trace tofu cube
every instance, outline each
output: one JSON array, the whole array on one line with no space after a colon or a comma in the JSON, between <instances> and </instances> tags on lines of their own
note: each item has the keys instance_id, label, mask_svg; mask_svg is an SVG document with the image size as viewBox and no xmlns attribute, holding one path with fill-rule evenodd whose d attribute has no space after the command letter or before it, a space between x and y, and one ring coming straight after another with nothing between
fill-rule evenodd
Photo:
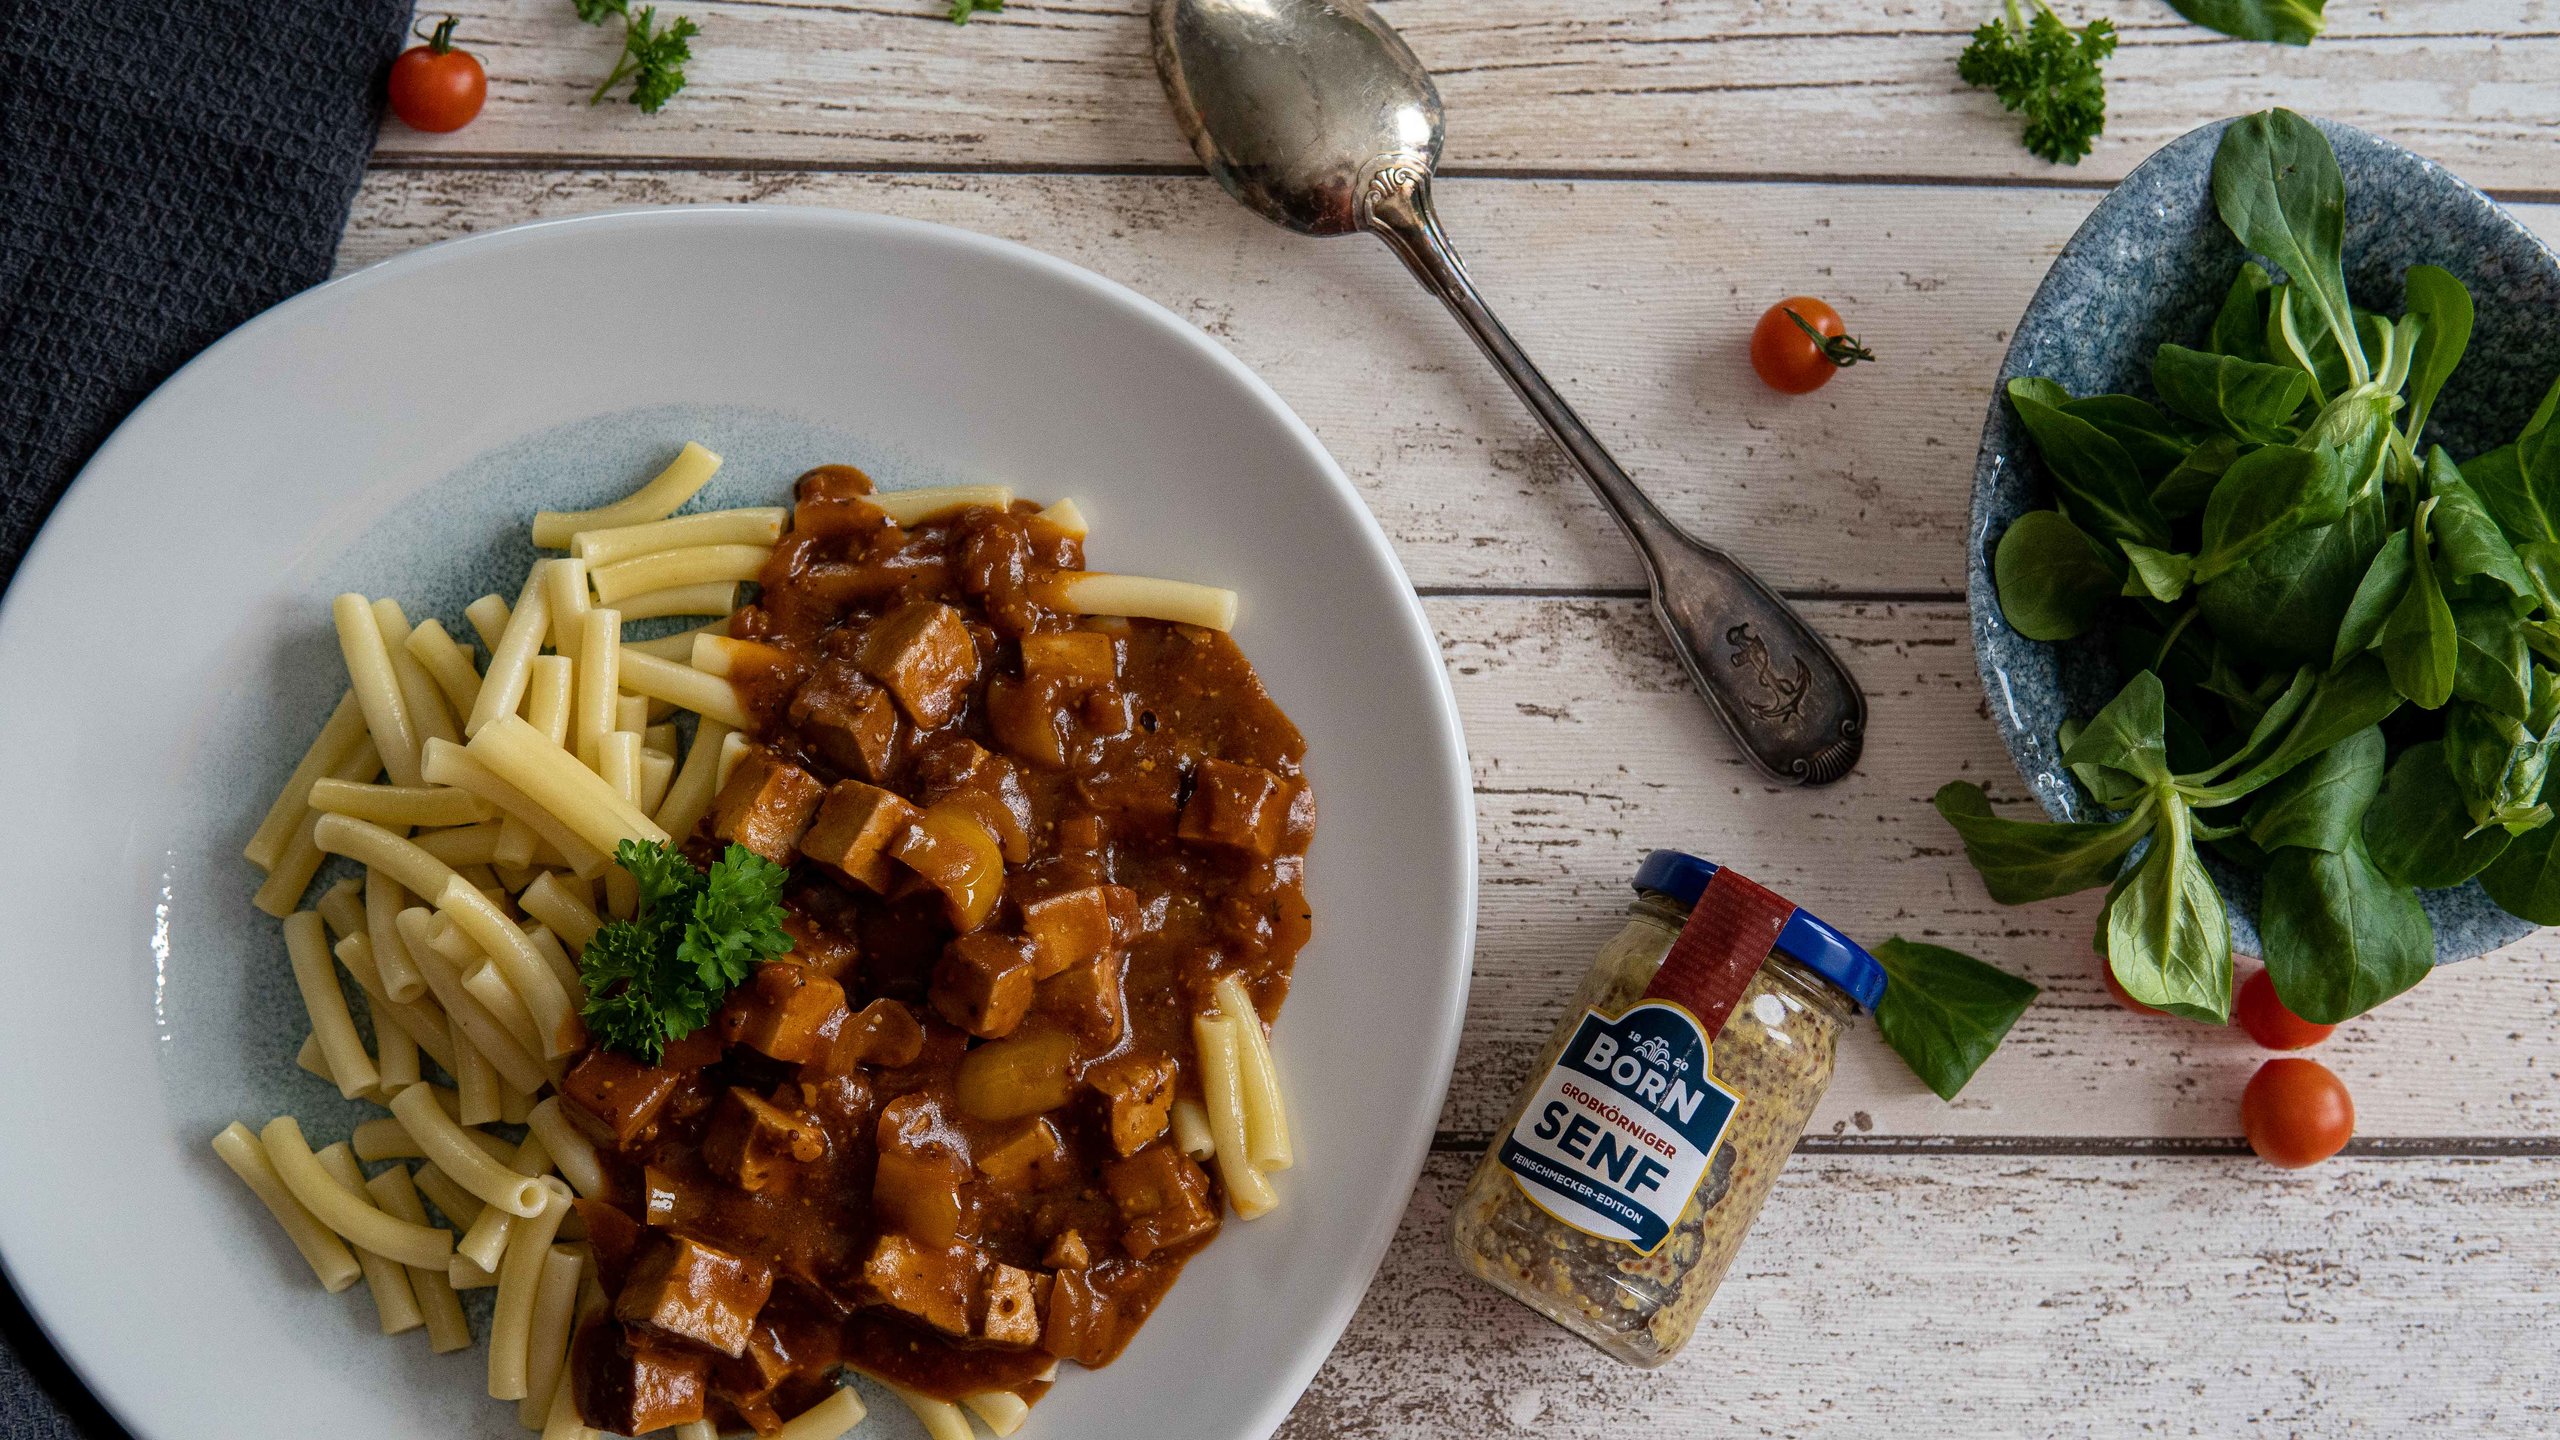
<instances>
[{"instance_id":1,"label":"tofu cube","mask_svg":"<svg viewBox=\"0 0 2560 1440\"><path fill-rule=\"evenodd\" d=\"M614 1309L615 1318L734 1357L743 1355L753 1321L769 1297L773 1281L769 1267L681 1236L664 1235L635 1262Z\"/></svg>"},{"instance_id":2,"label":"tofu cube","mask_svg":"<svg viewBox=\"0 0 2560 1440\"><path fill-rule=\"evenodd\" d=\"M928 728L943 725L956 714L979 670L977 648L959 612L947 605L921 600L904 604L873 621L864 634L859 657L861 669L886 687L915 724Z\"/></svg>"},{"instance_id":3,"label":"tofu cube","mask_svg":"<svg viewBox=\"0 0 2560 1440\"><path fill-rule=\"evenodd\" d=\"M1041 1323L1036 1302L1034 1277L1027 1271L1000 1263L991 1269L984 1290L979 1338L993 1345L1026 1348L1037 1343L1041 1335Z\"/></svg>"},{"instance_id":4,"label":"tofu cube","mask_svg":"<svg viewBox=\"0 0 2560 1440\"><path fill-rule=\"evenodd\" d=\"M1034 994L1034 973L1029 943L1018 937L983 931L960 935L947 944L932 976L929 997L938 1015L979 1038L999 1038L1012 1032L1027 1014Z\"/></svg>"},{"instance_id":5,"label":"tofu cube","mask_svg":"<svg viewBox=\"0 0 2560 1440\"><path fill-rule=\"evenodd\" d=\"M848 661L830 661L822 663L794 696L788 712L802 736L817 754L844 772L874 784L885 783L895 770L901 726L896 703L887 692Z\"/></svg>"},{"instance_id":6,"label":"tofu cube","mask_svg":"<svg viewBox=\"0 0 2560 1440\"><path fill-rule=\"evenodd\" d=\"M1104 954L1125 937L1115 918L1112 892L1119 891L1129 909L1134 909L1134 895L1119 886L1091 885L1030 901L1022 906L1024 934L1033 942L1035 978L1046 979L1073 965Z\"/></svg>"},{"instance_id":7,"label":"tofu cube","mask_svg":"<svg viewBox=\"0 0 2560 1440\"><path fill-rule=\"evenodd\" d=\"M969 1309L976 1274L971 1252L957 1247L926 1248L903 1234L882 1233L862 1269L859 1289L864 1300L902 1312L945 1334L957 1337L969 1334Z\"/></svg>"},{"instance_id":8,"label":"tofu cube","mask_svg":"<svg viewBox=\"0 0 2560 1440\"><path fill-rule=\"evenodd\" d=\"M1169 1056L1134 1054L1122 1055L1093 1068L1086 1079L1106 1100L1111 1141L1117 1154L1128 1157L1164 1135L1175 1094L1176 1065Z\"/></svg>"},{"instance_id":9,"label":"tofu cube","mask_svg":"<svg viewBox=\"0 0 2560 1440\"><path fill-rule=\"evenodd\" d=\"M893 1068L912 1064L922 1052L924 1028L908 1006L896 1000L880 998L842 1022L825 1064L831 1073L846 1074L862 1066Z\"/></svg>"},{"instance_id":10,"label":"tofu cube","mask_svg":"<svg viewBox=\"0 0 2560 1440\"><path fill-rule=\"evenodd\" d=\"M752 747L740 758L715 800L711 811L712 833L716 838L741 845L775 864L790 865L797 842L808 826L822 798L824 788L805 771L782 760L766 747Z\"/></svg>"},{"instance_id":11,"label":"tofu cube","mask_svg":"<svg viewBox=\"0 0 2560 1440\"><path fill-rule=\"evenodd\" d=\"M1284 829L1292 790L1287 780L1259 767L1204 757L1195 769L1193 793L1183 806L1177 833L1186 841L1244 852L1257 859L1268 859L1276 852Z\"/></svg>"},{"instance_id":12,"label":"tofu cube","mask_svg":"<svg viewBox=\"0 0 2560 1440\"><path fill-rule=\"evenodd\" d=\"M1062 632L1025 636L1020 643L1025 680L1035 687L1048 689L1062 696L1083 694L1109 686L1117 679L1117 647L1112 637L1097 631L1073 630Z\"/></svg>"},{"instance_id":13,"label":"tofu cube","mask_svg":"<svg viewBox=\"0 0 2560 1440\"><path fill-rule=\"evenodd\" d=\"M700 1145L703 1159L712 1171L747 1192L760 1192L787 1182L794 1172L825 1157L828 1147L825 1134L809 1115L780 1106L741 1087L730 1087L716 1104Z\"/></svg>"},{"instance_id":14,"label":"tofu cube","mask_svg":"<svg viewBox=\"0 0 2560 1440\"><path fill-rule=\"evenodd\" d=\"M748 1045L777 1060L795 1065L825 1053L847 1014L842 985L815 969L784 958L762 963L729 997L716 1022L730 1042Z\"/></svg>"},{"instance_id":15,"label":"tofu cube","mask_svg":"<svg viewBox=\"0 0 2560 1440\"><path fill-rule=\"evenodd\" d=\"M1045 1177L1066 1165L1067 1156L1061 1135L1047 1118L1036 1118L1010 1138L978 1152L975 1166L992 1183L1007 1190L1024 1190L1041 1183Z\"/></svg>"},{"instance_id":16,"label":"tofu cube","mask_svg":"<svg viewBox=\"0 0 2560 1440\"><path fill-rule=\"evenodd\" d=\"M1178 1246L1213 1232L1219 1224L1218 1212L1210 1203L1207 1177L1196 1162L1170 1143L1158 1143L1104 1167L1104 1185L1124 1219L1123 1246L1133 1258L1142 1259L1160 1250Z\"/></svg>"},{"instance_id":17,"label":"tofu cube","mask_svg":"<svg viewBox=\"0 0 2560 1440\"><path fill-rule=\"evenodd\" d=\"M618 1435L635 1436L704 1419L709 1358L704 1352L628 1331L621 1325L599 1320L581 1328L573 1345L570 1365L573 1396L580 1420L588 1427Z\"/></svg>"},{"instance_id":18,"label":"tofu cube","mask_svg":"<svg viewBox=\"0 0 2560 1440\"><path fill-rule=\"evenodd\" d=\"M662 1066L646 1066L626 1056L598 1047L589 1050L565 1075L560 1086L571 1117L616 1148L626 1148L648 1130L675 1091L680 1078L678 1070Z\"/></svg>"},{"instance_id":19,"label":"tofu cube","mask_svg":"<svg viewBox=\"0 0 2560 1440\"><path fill-rule=\"evenodd\" d=\"M813 823L797 844L801 853L877 893L887 893L897 875L888 849L902 830L922 815L920 809L891 791L857 780L846 780L828 788Z\"/></svg>"},{"instance_id":20,"label":"tofu cube","mask_svg":"<svg viewBox=\"0 0 2560 1440\"><path fill-rule=\"evenodd\" d=\"M1035 1008L1060 1019L1091 1047L1104 1050L1115 1047L1124 1031L1126 1011L1122 982L1126 961L1125 954L1113 948L1076 963L1036 985Z\"/></svg>"},{"instance_id":21,"label":"tofu cube","mask_svg":"<svg viewBox=\"0 0 2560 1440\"><path fill-rule=\"evenodd\" d=\"M1071 1227L1060 1233L1050 1244L1043 1257L1042 1264L1053 1270L1082 1270L1091 1263L1090 1251L1080 1231Z\"/></svg>"}]
</instances>

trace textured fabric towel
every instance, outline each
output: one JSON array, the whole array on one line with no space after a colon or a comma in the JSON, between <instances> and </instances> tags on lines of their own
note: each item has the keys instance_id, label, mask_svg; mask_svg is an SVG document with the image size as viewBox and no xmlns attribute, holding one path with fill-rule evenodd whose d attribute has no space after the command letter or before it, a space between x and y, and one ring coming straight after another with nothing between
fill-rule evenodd
<instances>
[{"instance_id":1,"label":"textured fabric towel","mask_svg":"<svg viewBox=\"0 0 2560 1440\"><path fill-rule=\"evenodd\" d=\"M71 478L120 419L170 372L232 327L326 276L375 134L379 80L403 42L411 0L0 0L0 589ZM110 1440L122 1433L71 1376L0 1283L0 1440Z\"/></svg>"}]
</instances>

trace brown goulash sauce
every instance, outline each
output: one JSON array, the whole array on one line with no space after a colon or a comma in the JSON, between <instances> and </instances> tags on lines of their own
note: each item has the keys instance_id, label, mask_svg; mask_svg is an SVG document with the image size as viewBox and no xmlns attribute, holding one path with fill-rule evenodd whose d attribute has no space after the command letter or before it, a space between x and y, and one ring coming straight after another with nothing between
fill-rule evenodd
<instances>
[{"instance_id":1,"label":"brown goulash sauce","mask_svg":"<svg viewBox=\"0 0 2560 1440\"><path fill-rule=\"evenodd\" d=\"M1054 1357L1098 1367L1120 1353L1223 1213L1217 1181L1172 1143L1167 1114L1176 1095L1198 1096L1190 1026L1221 974L1240 974L1265 1018L1277 1013L1310 922L1301 879L1315 820L1299 736L1227 635L1184 625L1073 616L1055 605L1057 576L1082 569L1081 543L1020 503L901 528L865 499L871 482L852 467L822 466L799 480L793 519L732 634L773 648L737 680L757 736L686 847L704 865L732 840L788 865L793 954L764 966L655 1068L600 1049L581 1056L562 1086L572 1115L601 1139L610 1201L580 1200L610 1310L581 1330L573 1352L574 1391L585 1423L631 1435L705 1415L769 1431L825 1394L842 1364L948 1399L997 1388L1037 1398Z\"/></svg>"}]
</instances>

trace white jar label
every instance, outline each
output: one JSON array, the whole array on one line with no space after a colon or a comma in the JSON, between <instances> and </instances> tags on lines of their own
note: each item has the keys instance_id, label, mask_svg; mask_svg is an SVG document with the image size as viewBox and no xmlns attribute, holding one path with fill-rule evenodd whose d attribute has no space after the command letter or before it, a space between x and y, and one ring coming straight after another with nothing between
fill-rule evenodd
<instances>
[{"instance_id":1,"label":"white jar label","mask_svg":"<svg viewBox=\"0 0 2560 1440\"><path fill-rule=\"evenodd\" d=\"M1650 1254L1664 1242L1704 1177L1740 1098L1711 1077L1709 1040L1697 1019L1677 1003L1645 999L1614 1019L1589 1010L1500 1148L1499 1157L1534 1204L1573 1228Z\"/></svg>"}]
</instances>

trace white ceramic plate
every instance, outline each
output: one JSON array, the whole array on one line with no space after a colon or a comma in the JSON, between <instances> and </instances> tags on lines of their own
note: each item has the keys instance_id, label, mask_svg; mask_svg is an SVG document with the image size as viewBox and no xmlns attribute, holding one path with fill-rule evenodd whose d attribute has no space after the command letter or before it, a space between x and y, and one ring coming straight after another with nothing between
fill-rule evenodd
<instances>
[{"instance_id":1,"label":"white ceramic plate","mask_svg":"<svg viewBox=\"0 0 2560 1440\"><path fill-rule=\"evenodd\" d=\"M773 504L805 466L849 459L892 487L969 478L1088 503L1095 566L1229 584L1246 597L1236 636L1307 738L1320 819L1309 875L1316 927L1275 1039L1302 1136L1274 1216L1227 1227L1118 1364L1068 1375L1036 1413L1031 1436L1262 1437L1277 1425L1346 1324L1392 1234L1430 1139L1459 1031L1471 949L1474 838L1464 747L1432 633L1381 532L1315 438L1255 376L1192 327L1124 288L1024 248L937 226L797 209L695 209L582 217L439 245L315 290L244 326L175 376L113 435L46 526L0 608L0 739L12 800L0 836L0 1254L32 1308L101 1399L143 1440L268 1440L275 1435L520 1436L510 1408L480 1397L485 1351L433 1358L421 1336L379 1337L361 1288L327 1296L205 1143L224 1122L290 1112L334 1139L361 1113L290 1063L304 1029L274 923L253 912L242 842L343 684L324 604L340 588L391 595L457 625L465 601L522 573L531 510L594 504L635 484L689 437L729 457L709 501ZM863 1434L914 1433L892 1403Z\"/></svg>"}]
</instances>

